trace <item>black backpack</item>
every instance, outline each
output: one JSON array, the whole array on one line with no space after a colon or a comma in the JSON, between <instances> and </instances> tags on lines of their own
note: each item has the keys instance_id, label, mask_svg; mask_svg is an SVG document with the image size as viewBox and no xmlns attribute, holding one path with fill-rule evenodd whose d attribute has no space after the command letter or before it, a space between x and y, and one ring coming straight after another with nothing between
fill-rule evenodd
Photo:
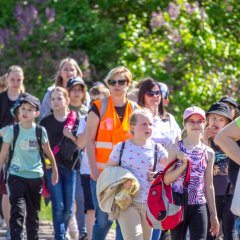
<instances>
[{"instance_id":1,"label":"black backpack","mask_svg":"<svg viewBox=\"0 0 240 240\"><path fill-rule=\"evenodd\" d=\"M43 150L41 141L42 137L42 126L36 124L36 134L37 140L39 147L39 151L43 168L44 174L44 180L47 187L47 182L46 167L45 158ZM7 172L10 166L11 161L13 156L15 146L17 138L19 134L19 124L15 124L13 127L13 144L11 149L10 147L9 154L9 159L4 170L4 182L6 185L7 176Z\"/></svg>"}]
</instances>

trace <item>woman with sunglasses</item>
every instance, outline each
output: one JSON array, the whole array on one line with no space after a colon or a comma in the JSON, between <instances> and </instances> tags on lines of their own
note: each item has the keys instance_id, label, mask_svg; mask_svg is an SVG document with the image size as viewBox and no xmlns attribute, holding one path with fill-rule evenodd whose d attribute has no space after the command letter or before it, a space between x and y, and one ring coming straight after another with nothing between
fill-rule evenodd
<instances>
[{"instance_id":1,"label":"woman with sunglasses","mask_svg":"<svg viewBox=\"0 0 240 240\"><path fill-rule=\"evenodd\" d=\"M110 155L114 146L121 142L125 141L131 137L129 124L130 116L134 109L132 108L138 108L137 104L126 99L126 94L132 79L132 74L126 67L121 66L111 70L105 80L111 94L108 98L103 98L94 102L89 112L86 128L86 150L91 172L91 177L90 182L95 212L96 221L93 227L92 240L104 240L112 224L112 221L108 220L108 214L104 212L100 209L96 194L96 182L100 174L106 167ZM116 235L116 239L119 240L123 239L118 221L117 220Z\"/></svg>"},{"instance_id":2,"label":"woman with sunglasses","mask_svg":"<svg viewBox=\"0 0 240 240\"><path fill-rule=\"evenodd\" d=\"M153 127L152 140L157 143L160 143L168 152L171 145L181 140L181 131L173 115L167 113L164 107L168 102L168 96L169 92L166 84L160 83L151 78L146 78L141 81L142 82L139 91L138 102L139 106L147 108L153 113ZM153 231L152 240L158 240L160 236L161 230L154 229ZM159 162L157 169L158 171L163 170L165 166L162 166ZM153 176L149 174L150 179ZM162 233L163 238L164 233Z\"/></svg>"}]
</instances>

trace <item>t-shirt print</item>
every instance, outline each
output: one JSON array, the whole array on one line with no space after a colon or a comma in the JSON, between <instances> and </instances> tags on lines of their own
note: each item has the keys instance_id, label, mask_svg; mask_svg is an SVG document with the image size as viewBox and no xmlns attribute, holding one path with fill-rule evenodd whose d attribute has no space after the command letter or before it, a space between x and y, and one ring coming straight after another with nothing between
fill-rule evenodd
<instances>
[{"instance_id":1,"label":"t-shirt print","mask_svg":"<svg viewBox=\"0 0 240 240\"><path fill-rule=\"evenodd\" d=\"M35 136L29 136L27 140L21 140L20 145L20 149L28 151L33 151L37 150L38 144L37 140Z\"/></svg>"},{"instance_id":2,"label":"t-shirt print","mask_svg":"<svg viewBox=\"0 0 240 240\"><path fill-rule=\"evenodd\" d=\"M228 175L228 167L229 159L225 153L221 152L215 152L215 158L213 170L213 174L214 176L221 175Z\"/></svg>"}]
</instances>

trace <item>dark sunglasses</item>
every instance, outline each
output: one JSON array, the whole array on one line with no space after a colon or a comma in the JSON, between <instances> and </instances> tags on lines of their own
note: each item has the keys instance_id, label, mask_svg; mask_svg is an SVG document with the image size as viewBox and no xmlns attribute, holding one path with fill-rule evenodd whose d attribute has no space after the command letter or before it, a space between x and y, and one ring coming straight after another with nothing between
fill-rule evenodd
<instances>
[{"instance_id":1,"label":"dark sunglasses","mask_svg":"<svg viewBox=\"0 0 240 240\"><path fill-rule=\"evenodd\" d=\"M161 91L159 90L156 91L148 90L147 89L146 94L148 97L153 97L155 93L155 96L160 96L161 95Z\"/></svg>"},{"instance_id":2,"label":"dark sunglasses","mask_svg":"<svg viewBox=\"0 0 240 240\"><path fill-rule=\"evenodd\" d=\"M118 84L118 85L122 86L125 85L126 80L125 79L121 79L117 81L113 79L110 79L108 82L110 86L115 86L117 82Z\"/></svg>"}]
</instances>

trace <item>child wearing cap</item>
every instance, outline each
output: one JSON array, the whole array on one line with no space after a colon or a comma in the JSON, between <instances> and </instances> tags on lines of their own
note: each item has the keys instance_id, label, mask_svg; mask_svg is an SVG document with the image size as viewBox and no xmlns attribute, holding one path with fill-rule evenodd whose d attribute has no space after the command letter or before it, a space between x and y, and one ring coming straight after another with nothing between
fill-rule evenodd
<instances>
[{"instance_id":1,"label":"child wearing cap","mask_svg":"<svg viewBox=\"0 0 240 240\"><path fill-rule=\"evenodd\" d=\"M232 121L230 114L230 110L227 104L223 102L216 102L211 105L206 115L207 117L207 121L206 128L203 135L203 140L205 144L212 148L215 153L215 156L213 170L213 183L215 191L215 198L217 213L217 215L219 222L222 221L222 227L224 239L233 240L237 239L237 232L235 228L235 218L232 212L230 211L233 195L229 190L228 174L229 164L230 158L223 152L219 146L215 144L214 139L217 133ZM211 240L216 239L208 233L207 240Z\"/></svg>"},{"instance_id":2,"label":"child wearing cap","mask_svg":"<svg viewBox=\"0 0 240 240\"><path fill-rule=\"evenodd\" d=\"M10 222L10 233L11 239L21 240L23 236L23 228L25 209L27 210L26 221L27 239L38 239L38 231L39 225L38 212L40 211L41 195L43 183L43 174L44 174L36 133L36 129L35 118L39 115L40 105L40 100L30 95L28 95L19 102L20 106L20 113L21 121L18 123L19 131L16 141L12 157L10 164L10 174L8 180L8 184L10 192L11 213ZM42 137L41 141L44 148L44 151L53 166L52 183L56 184L58 180L58 174L56 168L55 160L49 145L46 129L42 128ZM1 168L4 160L9 149L13 142L14 136L13 132L15 127L11 126L7 131L3 139L3 144L0 156L0 168Z\"/></svg>"},{"instance_id":3,"label":"child wearing cap","mask_svg":"<svg viewBox=\"0 0 240 240\"><path fill-rule=\"evenodd\" d=\"M183 184L186 173L187 163L187 159L191 160L190 179L188 190L188 205L186 217L184 221L171 230L171 240L179 240L181 235L182 239L186 239L186 233L189 226L190 239L206 240L207 232L210 231L212 236L218 235L219 228L219 224L216 213L212 176L214 156L213 150L205 145L201 141L201 135L204 129L205 123L205 113L201 108L193 106L184 111L183 120L183 125L187 136L182 140L172 145L169 151L168 160L168 164L177 158L177 162L173 164L173 166L169 168L164 177L164 181L166 185L170 185L172 183L173 192L183 193ZM207 202L211 213L211 225L210 229L207 228L207 213L206 204Z\"/></svg>"}]
</instances>

